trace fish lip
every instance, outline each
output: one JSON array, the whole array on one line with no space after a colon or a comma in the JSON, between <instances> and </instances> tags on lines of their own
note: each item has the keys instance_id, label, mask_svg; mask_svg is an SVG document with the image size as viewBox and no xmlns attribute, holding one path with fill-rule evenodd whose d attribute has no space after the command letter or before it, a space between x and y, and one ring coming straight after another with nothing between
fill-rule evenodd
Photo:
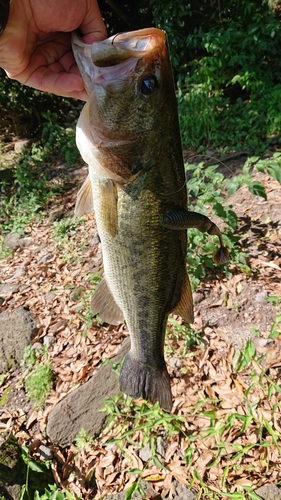
<instances>
[{"instance_id":1,"label":"fish lip","mask_svg":"<svg viewBox=\"0 0 281 500\"><path fill-rule=\"evenodd\" d=\"M113 59L117 46L119 54L116 65L122 60L126 60L130 58L139 58L149 51L152 51L158 48L161 43L166 42L166 32L157 28L144 28L144 29L116 34L104 40L95 42L91 44L85 44L76 32L72 32L72 44L74 55L78 52L83 52L85 57L93 62L97 66L107 67L106 60L107 58L109 62L108 65L110 67L114 66Z\"/></svg>"},{"instance_id":2,"label":"fish lip","mask_svg":"<svg viewBox=\"0 0 281 500\"><path fill-rule=\"evenodd\" d=\"M146 38L153 39L153 42L156 46L156 41L159 40L159 36L164 41L166 41L166 31L156 28L145 28L140 30L121 32L116 34L112 36L101 41L96 41L91 44L87 44L83 42L77 31L72 31L72 44L74 44L84 48L88 47L90 51L95 47L104 45L125 44L128 48L132 49L136 49L137 44L136 40L142 40ZM139 48L140 51L145 51L148 49L141 44Z\"/></svg>"}]
</instances>

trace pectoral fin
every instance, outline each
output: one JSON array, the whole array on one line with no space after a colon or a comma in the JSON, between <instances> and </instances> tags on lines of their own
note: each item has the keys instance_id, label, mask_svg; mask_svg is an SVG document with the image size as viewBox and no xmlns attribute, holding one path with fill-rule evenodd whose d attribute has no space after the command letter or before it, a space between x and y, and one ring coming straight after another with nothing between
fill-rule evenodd
<instances>
[{"instance_id":1,"label":"pectoral fin","mask_svg":"<svg viewBox=\"0 0 281 500\"><path fill-rule=\"evenodd\" d=\"M78 193L74 212L77 217L93 212L94 209L93 202L92 188L91 181L89 176L88 175L85 181L80 189Z\"/></svg>"},{"instance_id":2,"label":"pectoral fin","mask_svg":"<svg viewBox=\"0 0 281 500\"><path fill-rule=\"evenodd\" d=\"M112 294L108 287L107 283L104 278L99 284L93 294L91 300L91 308L94 314L98 313L103 321L109 324L118 325L124 322L124 317L123 313L119 307L116 303Z\"/></svg>"},{"instance_id":3,"label":"pectoral fin","mask_svg":"<svg viewBox=\"0 0 281 500\"><path fill-rule=\"evenodd\" d=\"M229 259L229 253L228 249L224 246L221 232L217 226L207 217L203 215L196 212L192 212L185 210L174 212L165 215L162 222L163 226L170 229L180 230L192 228L196 228L201 232L206 232L211 235L217 235L220 241L220 246L213 256L214 262L218 264L225 264Z\"/></svg>"},{"instance_id":4,"label":"pectoral fin","mask_svg":"<svg viewBox=\"0 0 281 500\"><path fill-rule=\"evenodd\" d=\"M182 317L185 322L190 323L194 323L193 298L189 279L187 274L186 273L186 277L182 292L181 298L179 303L177 305L173 312L173 313Z\"/></svg>"}]
</instances>

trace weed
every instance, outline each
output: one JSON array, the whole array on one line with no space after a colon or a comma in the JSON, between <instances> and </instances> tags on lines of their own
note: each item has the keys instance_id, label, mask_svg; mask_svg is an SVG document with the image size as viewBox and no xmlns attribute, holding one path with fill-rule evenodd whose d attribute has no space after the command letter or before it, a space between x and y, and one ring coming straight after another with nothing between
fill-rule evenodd
<instances>
[{"instance_id":1,"label":"weed","mask_svg":"<svg viewBox=\"0 0 281 500\"><path fill-rule=\"evenodd\" d=\"M203 333L200 331L196 331L189 325L184 325L180 324L173 318L169 317L169 322L173 327L171 329L168 325L167 332L169 339L173 337L178 341L181 340L183 341L183 352L180 354L183 356L190 355L190 351L194 348L199 346L203 346L201 334Z\"/></svg>"},{"instance_id":2,"label":"weed","mask_svg":"<svg viewBox=\"0 0 281 500\"><path fill-rule=\"evenodd\" d=\"M223 236L224 242L230 251L230 263L244 272L248 274L251 272L247 262L247 255L241 251L238 245L239 237L234 234L238 226L238 219L231 206L224 206L224 193L227 184L226 180L221 173L217 172L218 165L204 167L203 162L196 165L187 164L185 166L187 178L187 188L191 203L190 210L194 210L202 213L208 216L208 209L210 210L226 224ZM207 269L212 270L215 266L212 257L217 248L215 242L210 240L210 236L205 233L201 233L195 229L188 230L188 246L187 263L189 267L192 286L195 290L199 284L206 275Z\"/></svg>"},{"instance_id":3,"label":"weed","mask_svg":"<svg viewBox=\"0 0 281 500\"><path fill-rule=\"evenodd\" d=\"M87 433L85 429L82 428L77 435L74 440L75 445L78 450L81 451L86 450L93 442L94 441L92 437Z\"/></svg>"},{"instance_id":4,"label":"weed","mask_svg":"<svg viewBox=\"0 0 281 500\"><path fill-rule=\"evenodd\" d=\"M52 234L55 241L55 245L58 250L60 250L60 259L65 263L69 264L74 261L79 264L80 258L79 252L85 245L83 239L79 238L79 242L75 237L79 226L85 223L85 219L81 218L69 217L53 223L54 227Z\"/></svg>"},{"instance_id":5,"label":"weed","mask_svg":"<svg viewBox=\"0 0 281 500\"><path fill-rule=\"evenodd\" d=\"M21 364L27 366L23 376L25 380L25 387L27 400L34 400L34 405L37 410L41 409L45 404L45 402L51 391L53 380L53 375L51 362L48 358L47 350L44 348L38 351L33 350L29 347L25 348L23 359Z\"/></svg>"},{"instance_id":6,"label":"weed","mask_svg":"<svg viewBox=\"0 0 281 500\"><path fill-rule=\"evenodd\" d=\"M82 304L75 308L75 312L78 313L80 318L83 323L83 329L82 334L86 339L88 328L91 328L95 318L98 324L102 324L103 323L100 318L99 315L95 315L91 310L90 303L93 291L97 286L101 279L100 275L89 274L87 278L91 286L90 291L82 297Z\"/></svg>"},{"instance_id":7,"label":"weed","mask_svg":"<svg viewBox=\"0 0 281 500\"><path fill-rule=\"evenodd\" d=\"M47 121L44 125L42 133L42 138L45 143L45 152L48 157L50 157L58 153L62 155L68 166L72 165L77 162L80 158L80 154L76 145L75 136L75 128L74 126L66 128L60 125L59 124L58 115L49 111L41 114Z\"/></svg>"},{"instance_id":8,"label":"weed","mask_svg":"<svg viewBox=\"0 0 281 500\"><path fill-rule=\"evenodd\" d=\"M4 240L0 235L0 260L9 258L13 253L9 248L4 245Z\"/></svg>"},{"instance_id":9,"label":"weed","mask_svg":"<svg viewBox=\"0 0 281 500\"><path fill-rule=\"evenodd\" d=\"M245 348L241 350L237 350L234 359L233 364L233 368L234 372L239 372L243 370L249 366L254 358L256 354L256 350L255 346L252 341L247 341L246 344Z\"/></svg>"},{"instance_id":10,"label":"weed","mask_svg":"<svg viewBox=\"0 0 281 500\"><path fill-rule=\"evenodd\" d=\"M47 461L43 463L33 460L29 455L29 451L27 445L22 445L21 452L21 457L26 467L25 483L21 488L19 500L75 500L72 494L66 490L64 494L55 484L53 484L53 479L50 470L51 462Z\"/></svg>"}]
</instances>

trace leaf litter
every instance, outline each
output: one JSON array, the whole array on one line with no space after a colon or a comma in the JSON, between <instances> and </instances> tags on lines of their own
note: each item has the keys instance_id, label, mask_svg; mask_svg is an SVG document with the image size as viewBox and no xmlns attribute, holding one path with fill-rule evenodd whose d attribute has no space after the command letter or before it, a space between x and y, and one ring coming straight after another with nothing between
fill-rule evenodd
<instances>
[{"instance_id":1,"label":"leaf litter","mask_svg":"<svg viewBox=\"0 0 281 500\"><path fill-rule=\"evenodd\" d=\"M266 315L262 306L256 319L252 286L270 296L281 296L280 234L278 226L270 226L261 236L253 230L241 234L241 244L249 252L252 276L246 276L234 268L227 278L215 270L201 285L198 291L205 298L196 304L194 330L197 341L188 346L185 332L174 325L182 326L181 319L174 316L169 324L166 345L166 361L171 378L174 404L171 416L141 400L134 402L123 394L105 403L110 417L102 435L87 441L81 448L75 443L65 449L50 443L45 434L47 418L55 404L71 391L89 379L104 361L115 356L128 332L123 324L117 328L100 323L89 311L89 298L98 279L102 274L102 255L94 218L88 215L69 235L63 233L60 240L55 238L53 221L72 216L76 194L76 187L62 198L53 198L47 219L26 229L31 244L17 250L12 256L0 262L1 281L17 285L17 290L5 296L1 308L10 312L22 305L30 308L38 324L38 333L33 342L48 342L48 351L54 373L54 386L44 409L37 411L21 404L19 395L23 392L22 370L7 373L1 387L1 394L11 385L15 395L0 413L0 433L4 438L12 432L22 444L28 444L31 457L40 460L40 445L46 444L53 452L52 469L55 481L78 498L97 500L130 487L142 477L151 483L157 495L172 497L177 482L192 487L207 498L235 498L239 492L244 495L267 483L277 483L281 476L281 337L280 324L276 324L274 339L268 338L271 330L265 320L272 323L278 312L278 305L267 304ZM233 310L236 314L234 324L242 324L246 320L260 331L250 339L244 338L244 347L232 343ZM255 207L246 189L241 188L235 199L239 201L241 224L245 214L252 216ZM263 181L270 196L270 202L280 206L280 186L267 176ZM145 458L141 452L147 444L151 454ZM261 214L257 216L252 227L261 223ZM262 216L266 221L266 208L263 204ZM221 323L215 314L219 311L223 319ZM246 310L254 306L251 317ZM162 449L159 453L159 437L162 441Z\"/></svg>"}]
</instances>

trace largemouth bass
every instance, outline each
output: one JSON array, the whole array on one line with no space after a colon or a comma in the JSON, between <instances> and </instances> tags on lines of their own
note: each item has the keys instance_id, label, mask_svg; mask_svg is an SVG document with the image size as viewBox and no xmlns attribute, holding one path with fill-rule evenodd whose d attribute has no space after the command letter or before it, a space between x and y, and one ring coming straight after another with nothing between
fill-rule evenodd
<instances>
[{"instance_id":1,"label":"largemouth bass","mask_svg":"<svg viewBox=\"0 0 281 500\"><path fill-rule=\"evenodd\" d=\"M173 312L181 316L188 323L193 322L193 305L191 288L186 270L187 236L186 229L192 227L218 235L221 245L213 258L223 264L228 258L219 229L205 216L187 211L187 197L176 99L166 37L163 31L153 28L117 35L91 45L85 45L75 34L73 38L73 51L89 97L77 123L77 145L84 160L89 166L89 176L79 192L76 207L77 216L94 210L103 253L104 269L104 278L94 292L91 303L92 310L100 315L103 321L112 324L126 322L131 338L131 348L124 361L120 376L120 389L134 398L141 397L160 404L163 409L171 411L172 401L170 381L164 358L164 341L168 315Z\"/></svg>"}]
</instances>

